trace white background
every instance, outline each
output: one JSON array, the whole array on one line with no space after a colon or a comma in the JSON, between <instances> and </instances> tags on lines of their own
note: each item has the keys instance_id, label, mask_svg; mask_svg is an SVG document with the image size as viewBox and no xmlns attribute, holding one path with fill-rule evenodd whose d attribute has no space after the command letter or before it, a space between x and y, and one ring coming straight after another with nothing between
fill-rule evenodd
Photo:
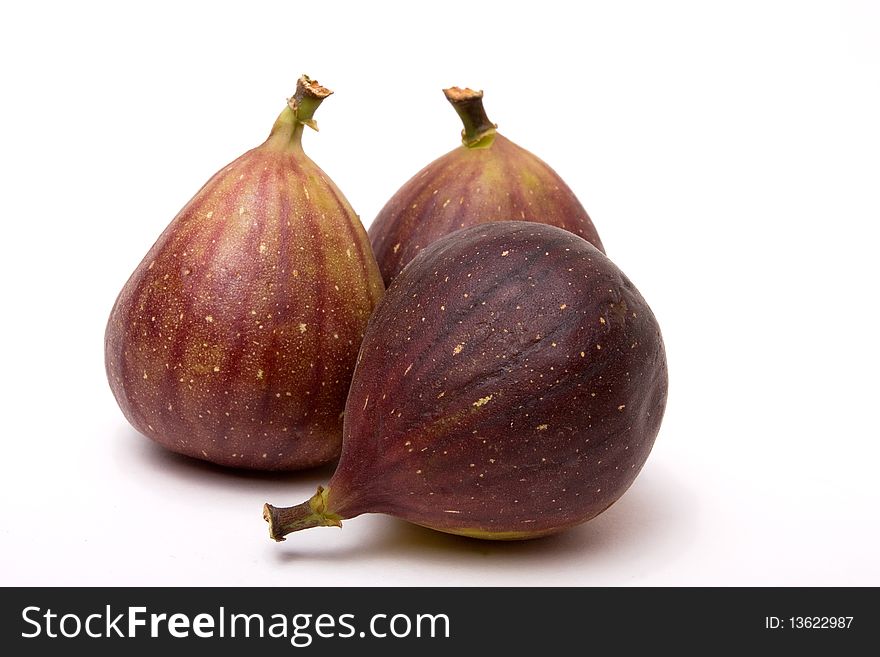
<instances>
[{"instance_id":1,"label":"white background","mask_svg":"<svg viewBox=\"0 0 880 657\"><path fill-rule=\"evenodd\" d=\"M446 2L436 4L356 2L4 3L0 13L0 128L2 336L0 584L461 585L880 585L878 510L878 224L880 213L880 5L870 2L508 3ZM322 131L305 135L305 150L330 174L368 224L391 194L423 165L457 145L460 124L439 90L452 84L486 89L486 108L503 133L548 161L575 190L595 221L609 254L634 280L661 320L670 362L670 405L654 451L631 491L601 517L561 536L527 543L494 544L436 534L387 517L363 516L337 529L315 529L273 544L260 515L262 502L295 503L308 497L331 470L278 476L229 471L167 454L128 427L105 382L102 341L105 322L117 292L162 229L211 173L263 139L303 71L336 90L317 115Z\"/></svg>"}]
</instances>

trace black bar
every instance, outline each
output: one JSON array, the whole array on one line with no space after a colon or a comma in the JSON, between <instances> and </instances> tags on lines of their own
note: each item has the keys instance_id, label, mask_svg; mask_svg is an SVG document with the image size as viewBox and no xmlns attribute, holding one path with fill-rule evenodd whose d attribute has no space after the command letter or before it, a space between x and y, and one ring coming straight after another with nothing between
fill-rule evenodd
<instances>
[{"instance_id":1,"label":"black bar","mask_svg":"<svg viewBox=\"0 0 880 657\"><path fill-rule=\"evenodd\" d=\"M35 648L46 654L62 654L73 648L87 650L90 655L117 655L130 648L162 649L163 655L192 654L193 648L210 650L212 655L240 655L252 647L348 655L366 649L386 655L449 655L451 650L515 655L572 647L587 655L604 646L625 655L646 644L660 649L715 654L720 650L764 648L828 650L841 655L877 640L880 610L874 588L540 588L335 588L182 588L6 588L0 606L0 645L20 655ZM76 638L61 637L60 616L76 614L80 630ZM128 633L129 607L145 607L134 616L146 624L135 626L135 638L117 636ZM245 620L230 621L233 614L261 615L264 638L258 638L260 619L248 620L250 637L244 637ZM185 639L173 637L166 621L173 614L186 614L177 620L176 631L190 633ZM95 634L111 633L110 639L85 636L85 620L94 613L89 629ZM157 638L150 637L151 614L167 614L156 622ZM68 635L76 632L77 620L69 616L63 626ZM212 637L196 637L193 622L198 614L208 614L199 623L199 631ZM270 626L286 633L286 637L268 637ZM294 632L301 647L291 644ZM59 634L57 638L47 637L47 630ZM45 620L47 609L57 616ZM106 626L109 604L111 627ZM224 638L219 638L222 617ZM237 636L230 636L232 623Z\"/></svg>"}]
</instances>

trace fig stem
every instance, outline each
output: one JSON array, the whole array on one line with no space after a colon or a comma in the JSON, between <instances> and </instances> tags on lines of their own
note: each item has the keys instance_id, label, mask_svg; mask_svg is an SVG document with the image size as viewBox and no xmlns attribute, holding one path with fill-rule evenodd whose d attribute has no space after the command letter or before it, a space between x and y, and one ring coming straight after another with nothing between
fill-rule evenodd
<instances>
[{"instance_id":1,"label":"fig stem","mask_svg":"<svg viewBox=\"0 0 880 657\"><path fill-rule=\"evenodd\" d=\"M304 74L298 79L296 89L293 96L287 100L287 106L281 113L274 124L268 141L274 143L283 148L301 148L301 141L305 125L317 131L319 126L312 116L325 98L334 92L321 85Z\"/></svg>"},{"instance_id":2,"label":"fig stem","mask_svg":"<svg viewBox=\"0 0 880 657\"><path fill-rule=\"evenodd\" d=\"M469 148L488 148L493 143L496 132L497 124L490 122L483 105L483 91L477 91L467 88L452 87L443 90L444 94L459 116L465 128L461 132L463 145Z\"/></svg>"},{"instance_id":3,"label":"fig stem","mask_svg":"<svg viewBox=\"0 0 880 657\"><path fill-rule=\"evenodd\" d=\"M323 526L332 526L341 527L342 517L329 511L327 507L327 499L329 490L319 486L315 495L307 501L295 506L282 508L275 507L267 503L263 508L263 517L269 524L269 536L276 541L284 541L287 534L309 528Z\"/></svg>"}]
</instances>

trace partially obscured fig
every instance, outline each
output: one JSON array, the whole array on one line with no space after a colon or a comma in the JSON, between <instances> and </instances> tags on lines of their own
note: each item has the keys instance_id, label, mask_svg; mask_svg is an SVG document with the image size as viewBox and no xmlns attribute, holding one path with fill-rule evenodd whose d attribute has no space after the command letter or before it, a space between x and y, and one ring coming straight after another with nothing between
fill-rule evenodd
<instances>
[{"instance_id":1,"label":"partially obscured fig","mask_svg":"<svg viewBox=\"0 0 880 657\"><path fill-rule=\"evenodd\" d=\"M266 505L263 512L276 541L293 531L319 525L339 525L342 520L371 512L386 513L440 531L488 539L526 539L559 531L595 517L619 498L635 479L651 450L663 416L667 395L667 365L660 330L652 311L627 277L593 245L559 228L534 223L504 222L474 226L443 238L421 252L394 281L368 324L347 402L342 455L328 486L300 506L281 509Z\"/></svg>"},{"instance_id":2,"label":"partially obscured fig","mask_svg":"<svg viewBox=\"0 0 880 657\"><path fill-rule=\"evenodd\" d=\"M428 165L401 187L382 209L369 228L370 239L386 285L399 273L418 252L442 236L471 225L504 219L532 221L558 226L582 237L604 252L600 238L589 216L570 188L548 164L496 132L497 126L489 121L483 106L483 92L453 87L443 91L463 121L462 145Z\"/></svg>"},{"instance_id":3,"label":"partially obscured fig","mask_svg":"<svg viewBox=\"0 0 880 657\"><path fill-rule=\"evenodd\" d=\"M330 461L339 454L344 403L366 322L384 289L363 225L337 187L301 149L303 125L315 126L313 112L330 91L303 75L266 141L216 173L169 225L124 286L111 313L105 336L106 369L112 390L127 419L140 432L173 451L225 465L268 470L297 469Z\"/></svg>"}]
</instances>

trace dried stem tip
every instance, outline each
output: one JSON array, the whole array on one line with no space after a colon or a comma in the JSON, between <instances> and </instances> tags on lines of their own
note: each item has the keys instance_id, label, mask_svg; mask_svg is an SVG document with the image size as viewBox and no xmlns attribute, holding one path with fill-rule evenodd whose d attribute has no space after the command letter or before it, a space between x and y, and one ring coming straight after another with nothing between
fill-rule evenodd
<instances>
[{"instance_id":1,"label":"dried stem tip","mask_svg":"<svg viewBox=\"0 0 880 657\"><path fill-rule=\"evenodd\" d=\"M451 87L443 90L446 97L451 103L461 103L469 101L478 100L483 98L484 94L482 90L477 91L469 88Z\"/></svg>"},{"instance_id":2,"label":"dried stem tip","mask_svg":"<svg viewBox=\"0 0 880 657\"><path fill-rule=\"evenodd\" d=\"M319 84L318 80L314 80L303 74L298 80L294 98L303 98L307 96L313 98L323 100L334 92L333 91Z\"/></svg>"},{"instance_id":3,"label":"dried stem tip","mask_svg":"<svg viewBox=\"0 0 880 657\"><path fill-rule=\"evenodd\" d=\"M446 97L458 114L464 126L462 133L462 143L469 148L485 148L491 145L498 126L490 121L483 106L483 91L476 91L469 88L451 87L443 90Z\"/></svg>"},{"instance_id":4,"label":"dried stem tip","mask_svg":"<svg viewBox=\"0 0 880 657\"><path fill-rule=\"evenodd\" d=\"M341 527L342 517L330 511L327 505L329 490L319 486L315 495L307 501L293 507L279 508L266 503L263 508L263 517L269 524L270 537L277 541L283 541L285 536L292 532L319 526L330 526Z\"/></svg>"},{"instance_id":5,"label":"dried stem tip","mask_svg":"<svg viewBox=\"0 0 880 657\"><path fill-rule=\"evenodd\" d=\"M304 74L298 79L295 94L287 101L289 107L294 113L298 122L307 125L317 131L317 124L312 117L315 111L324 99L333 93L331 90L319 84L317 80L313 80Z\"/></svg>"}]
</instances>

